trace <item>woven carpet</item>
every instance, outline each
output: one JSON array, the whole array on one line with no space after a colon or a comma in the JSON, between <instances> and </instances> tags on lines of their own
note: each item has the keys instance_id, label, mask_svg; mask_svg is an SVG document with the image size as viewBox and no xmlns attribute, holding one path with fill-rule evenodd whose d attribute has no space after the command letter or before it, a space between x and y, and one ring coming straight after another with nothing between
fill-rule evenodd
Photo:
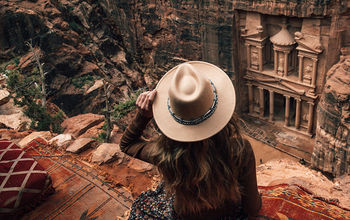
<instances>
[{"instance_id":1,"label":"woven carpet","mask_svg":"<svg viewBox=\"0 0 350 220\"><path fill-rule=\"evenodd\" d=\"M22 219L111 219L116 219L117 216L122 216L131 207L132 201L131 194L123 188L113 186L109 183L101 179L95 171L85 164L79 161L71 160L71 155L66 155L61 152L46 147L46 141L42 139L37 138L25 147L25 151L33 156L43 168L44 167L51 177L56 193L52 195L43 203L31 212L26 214Z\"/></svg>"},{"instance_id":2,"label":"woven carpet","mask_svg":"<svg viewBox=\"0 0 350 220\"><path fill-rule=\"evenodd\" d=\"M7 140L0 140L0 219L16 219L25 212L33 208L54 191L51 184L51 179L47 172L39 163L15 144Z\"/></svg>"},{"instance_id":3,"label":"woven carpet","mask_svg":"<svg viewBox=\"0 0 350 220\"><path fill-rule=\"evenodd\" d=\"M42 167L45 168L51 177L56 193L48 197L48 199L34 210L26 214L22 219L116 219L117 216L121 216L130 208L133 201L130 193L126 190L119 187L115 187L101 179L95 171L85 164L71 159L71 156L47 147L47 144L45 140L37 138L26 146L24 150L35 158ZM259 186L259 190L262 194L262 199L263 203L262 208L257 219L306 220L320 220L337 219L341 220L350 219L350 211L342 208L333 203L317 199L312 194L302 187L295 185L280 184L275 186Z\"/></svg>"},{"instance_id":4,"label":"woven carpet","mask_svg":"<svg viewBox=\"0 0 350 220\"><path fill-rule=\"evenodd\" d=\"M296 185L281 184L274 186L259 186L259 190L262 194L262 208L259 213L259 219L263 219L300 220L328 220L332 219L343 220L350 220L350 211L342 208L331 202L323 201L316 198L304 188Z\"/></svg>"}]
</instances>

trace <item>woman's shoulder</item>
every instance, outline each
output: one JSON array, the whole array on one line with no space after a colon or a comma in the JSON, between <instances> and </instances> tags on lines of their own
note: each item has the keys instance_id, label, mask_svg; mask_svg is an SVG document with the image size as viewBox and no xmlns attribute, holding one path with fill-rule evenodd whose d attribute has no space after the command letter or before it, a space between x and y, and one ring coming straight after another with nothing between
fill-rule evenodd
<instances>
[{"instance_id":1,"label":"woman's shoulder","mask_svg":"<svg viewBox=\"0 0 350 220\"><path fill-rule=\"evenodd\" d=\"M254 154L253 149L250 143L247 139L243 138L243 145L242 154L242 158L245 158L245 161L249 161L250 159L250 158L255 160L255 158Z\"/></svg>"}]
</instances>

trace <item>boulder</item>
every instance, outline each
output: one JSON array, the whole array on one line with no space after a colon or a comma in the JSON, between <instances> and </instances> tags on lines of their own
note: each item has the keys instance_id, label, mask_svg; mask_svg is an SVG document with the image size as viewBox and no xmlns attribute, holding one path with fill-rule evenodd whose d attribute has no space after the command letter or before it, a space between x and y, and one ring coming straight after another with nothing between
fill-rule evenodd
<instances>
[{"instance_id":1,"label":"boulder","mask_svg":"<svg viewBox=\"0 0 350 220\"><path fill-rule=\"evenodd\" d=\"M89 129L99 124L104 121L104 116L90 113L86 114L83 114L75 116L71 118L69 118L63 121L61 125L64 130L64 133L68 133L72 135L72 136L76 138L83 134Z\"/></svg>"},{"instance_id":2,"label":"boulder","mask_svg":"<svg viewBox=\"0 0 350 220\"><path fill-rule=\"evenodd\" d=\"M73 140L73 138L71 134L61 134L57 136L51 139L50 138L49 144L52 145L56 145L58 147L62 147L66 145Z\"/></svg>"},{"instance_id":3,"label":"boulder","mask_svg":"<svg viewBox=\"0 0 350 220\"><path fill-rule=\"evenodd\" d=\"M51 132L49 131L37 131L39 132L34 132L25 137L20 141L19 141L18 145L23 148L28 144L35 139L39 137L40 138L44 139L45 141L50 139L52 136Z\"/></svg>"},{"instance_id":4,"label":"boulder","mask_svg":"<svg viewBox=\"0 0 350 220\"><path fill-rule=\"evenodd\" d=\"M150 171L155 167L152 164L145 162L135 158L131 158L127 166L132 169L136 170L138 172L143 173L149 171Z\"/></svg>"},{"instance_id":5,"label":"boulder","mask_svg":"<svg viewBox=\"0 0 350 220\"><path fill-rule=\"evenodd\" d=\"M118 160L118 164L121 163L125 155L123 152L122 153L118 144L107 143L103 143L95 150L92 156L92 162L100 164L107 163L111 162L115 160Z\"/></svg>"},{"instance_id":6,"label":"boulder","mask_svg":"<svg viewBox=\"0 0 350 220\"><path fill-rule=\"evenodd\" d=\"M31 120L26 116L24 114L20 108L14 105L12 98L10 101L5 104L1 105L0 106L0 123L4 124L7 127L16 130L20 131L28 129L31 122Z\"/></svg>"},{"instance_id":7,"label":"boulder","mask_svg":"<svg viewBox=\"0 0 350 220\"><path fill-rule=\"evenodd\" d=\"M82 138L85 137L89 138L94 137L98 137L101 132L103 132L103 129L104 121L102 122L97 125L94 125L96 126L90 128L85 132L81 135L78 137Z\"/></svg>"},{"instance_id":8,"label":"boulder","mask_svg":"<svg viewBox=\"0 0 350 220\"><path fill-rule=\"evenodd\" d=\"M333 179L333 181L329 179L320 172L309 168L289 159L278 159L274 160L271 160L266 163L257 166L257 184L260 186L269 186L280 184L282 183L287 184L295 184L303 187L309 191L314 195L329 201L339 200L339 204L341 207L350 208L350 192L349 187L350 179L350 175L346 175Z\"/></svg>"},{"instance_id":9,"label":"boulder","mask_svg":"<svg viewBox=\"0 0 350 220\"><path fill-rule=\"evenodd\" d=\"M15 142L18 142L13 140L17 140L18 140L23 138L29 135L32 131L28 130L20 132L21 131L16 131L12 129L6 129L0 128L0 138L2 139L6 139L11 140Z\"/></svg>"},{"instance_id":10,"label":"boulder","mask_svg":"<svg viewBox=\"0 0 350 220\"><path fill-rule=\"evenodd\" d=\"M10 98L10 93L6 90L1 89L0 92L0 106L9 102Z\"/></svg>"},{"instance_id":11,"label":"boulder","mask_svg":"<svg viewBox=\"0 0 350 220\"><path fill-rule=\"evenodd\" d=\"M85 150L90 147L93 142L96 142L93 139L89 138L77 138L66 150L66 151L74 153L79 153Z\"/></svg>"}]
</instances>

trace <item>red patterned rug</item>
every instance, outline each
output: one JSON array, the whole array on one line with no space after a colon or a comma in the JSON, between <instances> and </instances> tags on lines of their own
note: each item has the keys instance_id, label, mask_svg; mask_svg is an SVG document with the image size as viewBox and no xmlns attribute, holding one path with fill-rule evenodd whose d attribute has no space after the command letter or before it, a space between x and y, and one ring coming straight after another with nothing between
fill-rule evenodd
<instances>
[{"instance_id":1,"label":"red patterned rug","mask_svg":"<svg viewBox=\"0 0 350 220\"><path fill-rule=\"evenodd\" d=\"M122 216L130 207L132 203L132 198L130 192L121 187L113 185L105 180L92 168L80 161L73 159L71 155L62 152L46 146L46 141L40 138L37 138L24 148L26 152L33 156L43 168L44 167L51 177L56 193L52 195L43 203L34 210L26 214L22 219L60 219L64 220L69 219L116 219L117 216Z\"/></svg>"},{"instance_id":2,"label":"red patterned rug","mask_svg":"<svg viewBox=\"0 0 350 220\"><path fill-rule=\"evenodd\" d=\"M0 217L3 219L17 219L20 215L34 207L49 195L55 191L52 187L51 179L46 170L29 154L12 142L7 140L0 140Z\"/></svg>"},{"instance_id":3,"label":"red patterned rug","mask_svg":"<svg viewBox=\"0 0 350 220\"><path fill-rule=\"evenodd\" d=\"M95 170L78 161L72 160L71 156L47 147L46 142L42 139L38 138L28 144L24 150L26 153L13 147L8 148L14 148L14 152L18 157L9 160L19 161L24 160L20 163L29 163L25 161L31 161L33 168L33 160L28 158L29 153L41 165L51 177L56 193L50 196L47 200L34 210L22 217L25 219L93 219L94 217L100 219L114 219L118 216L122 216L124 212L128 210L133 202L130 193L122 188L113 186L99 177ZM320 200L305 189L296 185L281 184L274 186L260 186L259 190L262 194L262 199L263 203L262 208L257 219L306 220L320 220L337 219L341 220L350 219L350 211L342 208L334 203ZM14 202L13 205L20 204L20 202ZM23 172L20 170L15 170L15 172ZM6 142L10 147L11 142ZM36 168L41 166L34 166Z\"/></svg>"},{"instance_id":4,"label":"red patterned rug","mask_svg":"<svg viewBox=\"0 0 350 220\"><path fill-rule=\"evenodd\" d=\"M259 186L259 190L262 194L262 202L263 200L262 208L259 213L259 219L302 220L328 220L332 219L341 220L350 220L350 210L344 209L334 203L320 200L316 198L309 192L305 189L296 185L281 184L274 186Z\"/></svg>"}]
</instances>

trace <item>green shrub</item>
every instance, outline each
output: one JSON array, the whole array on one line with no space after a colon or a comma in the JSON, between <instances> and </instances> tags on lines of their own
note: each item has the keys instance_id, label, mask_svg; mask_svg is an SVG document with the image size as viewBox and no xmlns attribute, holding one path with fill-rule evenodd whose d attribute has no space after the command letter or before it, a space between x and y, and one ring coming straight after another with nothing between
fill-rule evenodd
<instances>
[{"instance_id":1,"label":"green shrub","mask_svg":"<svg viewBox=\"0 0 350 220\"><path fill-rule=\"evenodd\" d=\"M42 106L41 100L42 94L40 88L40 77L38 72L34 70L31 75L27 75L25 76L21 74L18 69L10 70L4 71L8 78L7 81L7 86L16 105L23 107L25 115L31 119L31 123L30 128L41 131L46 130L50 130L56 133L61 133L62 129L60 125L64 119L64 115L63 112L58 112L55 116L51 116L47 111L46 106Z\"/></svg>"},{"instance_id":2,"label":"green shrub","mask_svg":"<svg viewBox=\"0 0 350 220\"><path fill-rule=\"evenodd\" d=\"M115 121L120 119L127 115L129 112L133 111L136 107L136 100L139 95L146 89L143 88L141 88L135 91L135 92L129 100L126 100L117 104L115 104L113 105L112 116L113 121Z\"/></svg>"},{"instance_id":3,"label":"green shrub","mask_svg":"<svg viewBox=\"0 0 350 220\"><path fill-rule=\"evenodd\" d=\"M99 142L100 143L104 143L106 139L107 134L105 133L107 132L103 132L99 133L97 137L93 137L91 138Z\"/></svg>"},{"instance_id":4,"label":"green shrub","mask_svg":"<svg viewBox=\"0 0 350 220\"><path fill-rule=\"evenodd\" d=\"M90 75L84 75L82 76L81 76L77 78L73 78L72 80L72 84L73 84L75 88L81 88L85 85L88 84L92 84L94 81L94 77Z\"/></svg>"}]
</instances>

